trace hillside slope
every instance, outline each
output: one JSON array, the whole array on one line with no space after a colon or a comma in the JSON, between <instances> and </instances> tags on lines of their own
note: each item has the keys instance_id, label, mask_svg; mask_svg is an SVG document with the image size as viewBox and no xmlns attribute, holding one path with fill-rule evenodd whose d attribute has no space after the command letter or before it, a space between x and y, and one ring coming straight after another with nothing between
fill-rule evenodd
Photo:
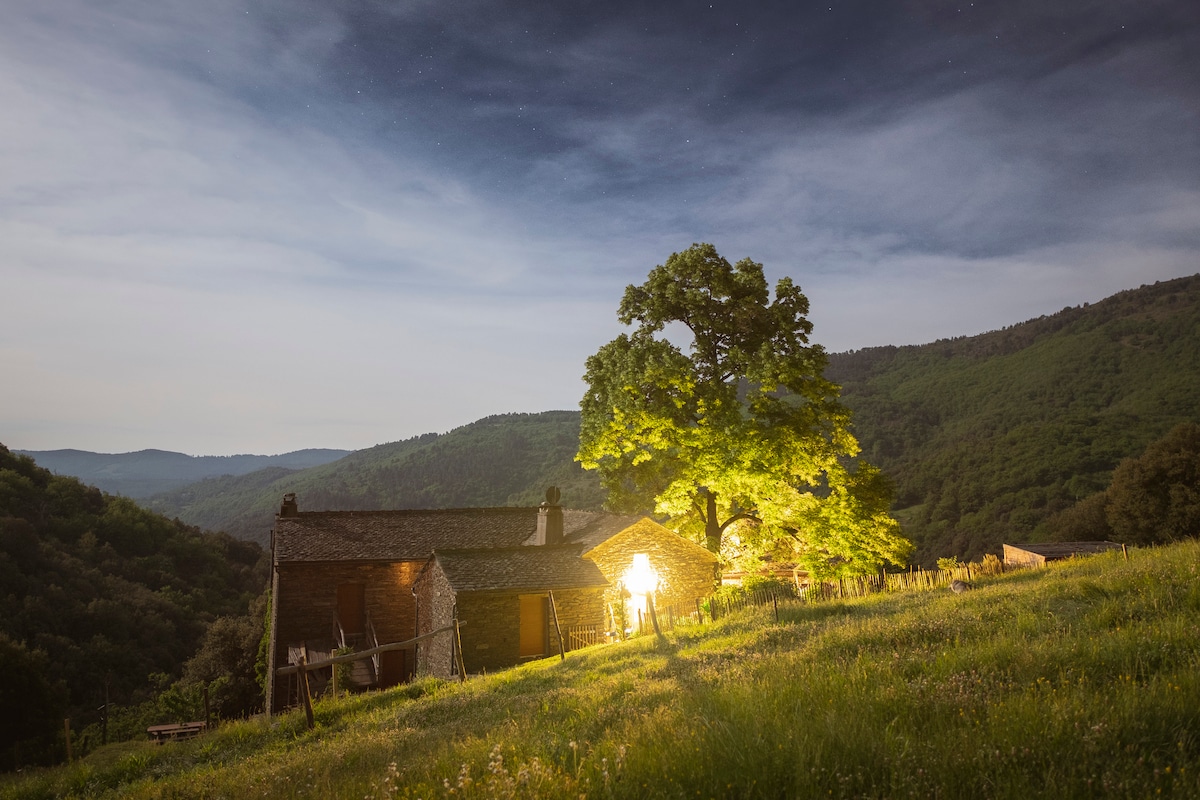
<instances>
[{"instance_id":1,"label":"hillside slope","mask_svg":"<svg viewBox=\"0 0 1200 800\"><path fill-rule=\"evenodd\" d=\"M604 498L595 474L585 473L573 460L578 445L579 415L573 411L553 411L536 414L508 414L489 417L442 435L430 434L358 451L338 461L318 467L294 472L268 470L237 477L212 479L142 501L147 507L185 522L259 542L267 543L273 516L284 493L296 492L303 510L357 510L391 508L477 507L538 504L550 484L561 487L565 503L574 508L598 509Z\"/></svg>"},{"instance_id":2,"label":"hillside slope","mask_svg":"<svg viewBox=\"0 0 1200 800\"><path fill-rule=\"evenodd\" d=\"M1123 292L1093 305L1072 308L999 331L920 346L874 348L832 356L826 376L843 385L843 399L854 412L855 427L865 457L881 466L897 482L897 514L918 546L917 559L928 566L938 556L954 554L975 559L985 552L998 552L1001 542L1040 539L1039 525L1052 513L1104 488L1119 460L1136 455L1179 422L1200 419L1200 275Z\"/></svg>"},{"instance_id":3,"label":"hillside slope","mask_svg":"<svg viewBox=\"0 0 1200 800\"><path fill-rule=\"evenodd\" d=\"M71 476L107 492L137 499L172 490L209 477L228 475L241 475L267 468L302 469L328 463L343 457L353 451L328 449L306 449L279 455L192 456L181 453L151 449L121 454L109 454L69 449L48 451L13 451L20 455L28 455L40 466L56 474Z\"/></svg>"},{"instance_id":4,"label":"hillside slope","mask_svg":"<svg viewBox=\"0 0 1200 800\"><path fill-rule=\"evenodd\" d=\"M307 729L304 712L226 725L196 740L160 747L144 742L103 749L72 766L0 782L0 798L97 797L111 798L326 797L355 798L853 798L1200 797L1200 663L1198 546L1195 541L1167 548L1110 554L978 581L972 592L920 591L746 610L703 625L681 625L658 643L651 634L628 642L600 645L457 683L424 680L387 691L316 703L314 730Z\"/></svg>"}]
</instances>

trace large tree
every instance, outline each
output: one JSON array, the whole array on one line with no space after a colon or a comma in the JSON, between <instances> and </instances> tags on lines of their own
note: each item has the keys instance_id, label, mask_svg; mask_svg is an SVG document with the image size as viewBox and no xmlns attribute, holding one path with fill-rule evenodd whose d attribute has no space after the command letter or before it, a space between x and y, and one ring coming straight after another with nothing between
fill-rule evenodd
<instances>
[{"instance_id":1,"label":"large tree","mask_svg":"<svg viewBox=\"0 0 1200 800\"><path fill-rule=\"evenodd\" d=\"M644 285L627 287L617 315L622 323L637 326L632 334L622 334L588 359L578 460L587 468L599 469L612 509L643 509L652 505L682 530L702 531L707 548L719 554L733 525L740 544L762 553L782 543L817 574L869 572L887 561L903 562L911 547L888 512L891 491L884 476L868 464L851 464L859 446L849 429L850 413L838 400L838 387L822 377L827 358L821 346L809 343L808 300L788 277L778 281L772 300L761 264L745 259L732 266L710 244L696 244L653 269ZM686 354L675 342L689 338Z\"/></svg>"}]
</instances>

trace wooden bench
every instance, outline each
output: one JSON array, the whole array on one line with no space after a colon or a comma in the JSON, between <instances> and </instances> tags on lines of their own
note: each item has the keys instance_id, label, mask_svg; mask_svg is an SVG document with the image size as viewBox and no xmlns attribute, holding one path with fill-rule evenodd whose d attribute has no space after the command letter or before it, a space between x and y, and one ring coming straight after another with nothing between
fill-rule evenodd
<instances>
[{"instance_id":1,"label":"wooden bench","mask_svg":"<svg viewBox=\"0 0 1200 800\"><path fill-rule=\"evenodd\" d=\"M194 738L206 729L206 723L201 721L151 726L146 729L151 740L159 744L168 741L176 741Z\"/></svg>"}]
</instances>

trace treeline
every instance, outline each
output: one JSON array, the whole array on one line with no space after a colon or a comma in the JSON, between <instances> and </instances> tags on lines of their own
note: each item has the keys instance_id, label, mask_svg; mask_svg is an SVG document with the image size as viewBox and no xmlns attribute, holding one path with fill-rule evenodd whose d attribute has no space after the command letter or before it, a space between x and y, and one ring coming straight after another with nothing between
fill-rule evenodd
<instances>
[{"instance_id":1,"label":"treeline","mask_svg":"<svg viewBox=\"0 0 1200 800\"><path fill-rule=\"evenodd\" d=\"M284 493L297 492L302 510L359 510L389 508L430 508L538 505L547 486L560 486L565 503L574 508L599 509L605 497L596 474L584 472L574 460L579 438L579 413L572 411L554 411L535 414L508 414L491 416L441 435L430 434L359 451L331 464L297 472L266 471L205 481L144 501L152 509L207 528L224 530L244 538L266 543L275 512Z\"/></svg>"},{"instance_id":2,"label":"treeline","mask_svg":"<svg viewBox=\"0 0 1200 800\"><path fill-rule=\"evenodd\" d=\"M106 695L111 706L127 708L152 701L182 678L189 660L196 657L217 619L225 628L240 625L242 638L254 637L243 621L253 619L251 608L267 587L268 563L261 546L222 534L211 534L144 510L130 500L106 495L69 477L58 476L0 445L0 677L0 768L53 759L63 753L63 717L71 717L75 731L102 721ZM191 669L195 676L205 671L199 663ZM231 675L218 688L231 687Z\"/></svg>"},{"instance_id":3,"label":"treeline","mask_svg":"<svg viewBox=\"0 0 1200 800\"><path fill-rule=\"evenodd\" d=\"M1120 460L1137 455L1178 423L1200 419L1200 407L1194 387L1200 385L1200 275L1124 292L1090 306L1072 308L1001 331L916 347L876 348L832 356L827 376L841 384L866 458L881 466L896 483L896 514L918 546L916 561L930 567L939 556L957 555L973 561L1000 550L1001 543L1044 540L1054 535L1047 521L1107 487ZM1104 538L1099 528L1083 538Z\"/></svg>"}]
</instances>

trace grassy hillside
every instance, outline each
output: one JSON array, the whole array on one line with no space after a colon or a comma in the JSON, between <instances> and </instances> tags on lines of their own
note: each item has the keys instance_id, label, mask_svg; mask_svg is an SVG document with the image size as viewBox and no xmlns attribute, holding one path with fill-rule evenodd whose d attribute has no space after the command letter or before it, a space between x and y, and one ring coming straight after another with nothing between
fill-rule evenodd
<instances>
[{"instance_id":1,"label":"grassy hillside","mask_svg":"<svg viewBox=\"0 0 1200 800\"><path fill-rule=\"evenodd\" d=\"M104 491L133 498L145 498L157 493L166 492L209 477L228 475L242 475L253 471L272 467L296 470L328 463L349 454L349 450L309 449L278 455L191 456L181 453L157 450L148 450L119 454L108 454L66 449L49 451L14 451L19 454L30 456L41 466L57 474L75 477Z\"/></svg>"},{"instance_id":2,"label":"grassy hillside","mask_svg":"<svg viewBox=\"0 0 1200 800\"><path fill-rule=\"evenodd\" d=\"M0 798L99 797L371 797L570 797L816 797L963 798L1199 796L1200 788L1200 544L1192 541L1169 548L1133 551L1127 563L1118 553L982 580L964 596L942 591L902 593L814 604L747 610L710 624L680 628L660 644L651 637L576 652L458 684L427 680L379 694L318 703L315 731L306 730L302 713L230 725L192 742L160 747L133 743L98 751L80 764L0 782Z\"/></svg>"},{"instance_id":3,"label":"grassy hillside","mask_svg":"<svg viewBox=\"0 0 1200 800\"><path fill-rule=\"evenodd\" d=\"M880 465L897 483L897 514L918 546L916 559L928 566L938 556L955 554L972 558L998 550L1003 541L1029 541L1043 538L1039 526L1047 517L1104 488L1120 459L1137 455L1177 423L1200 418L1200 275L1124 292L1093 305L1072 308L996 332L919 346L876 348L832 356L827 376L843 385L843 399L854 412L855 428L867 458Z\"/></svg>"},{"instance_id":4,"label":"grassy hillside","mask_svg":"<svg viewBox=\"0 0 1200 800\"><path fill-rule=\"evenodd\" d=\"M339 510L537 505L550 485L560 486L566 503L575 508L599 508L604 499L596 475L585 473L573 460L578 444L579 414L571 411L555 411L536 414L512 414L492 416L442 435L432 434L358 451L336 462L298 472L273 470L237 477L211 479L143 502L148 507L191 524L266 543L274 514L285 492L297 492L302 510Z\"/></svg>"}]
</instances>

